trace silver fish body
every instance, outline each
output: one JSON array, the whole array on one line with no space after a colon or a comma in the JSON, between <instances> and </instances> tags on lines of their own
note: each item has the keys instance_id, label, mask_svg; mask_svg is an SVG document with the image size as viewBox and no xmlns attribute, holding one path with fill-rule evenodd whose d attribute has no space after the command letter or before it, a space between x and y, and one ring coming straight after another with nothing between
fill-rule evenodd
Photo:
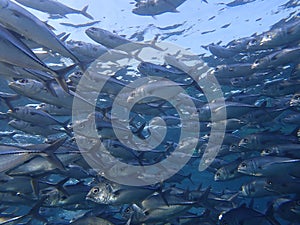
<instances>
[{"instance_id":1,"label":"silver fish body","mask_svg":"<svg viewBox=\"0 0 300 225\"><path fill-rule=\"evenodd\" d=\"M81 14L90 19L93 19L93 17L86 12L88 6L85 7L81 10L74 9L63 4L58 1L52 0L42 1L44 0L15 0L19 3L23 5L40 11L45 12L51 15L59 15L63 17L66 17L67 14Z\"/></svg>"},{"instance_id":2,"label":"silver fish body","mask_svg":"<svg viewBox=\"0 0 300 225\"><path fill-rule=\"evenodd\" d=\"M59 53L67 57L72 58L77 64L79 61L64 45L48 27L36 17L31 13L26 10L17 4L8 0L2 0L0 6L0 23L6 27L24 36L29 39L30 39L43 46Z\"/></svg>"},{"instance_id":3,"label":"silver fish body","mask_svg":"<svg viewBox=\"0 0 300 225\"><path fill-rule=\"evenodd\" d=\"M300 164L300 160L298 159L294 159L283 157L263 156L265 157L258 157L245 160L238 166L238 172L245 174L256 176L276 176L280 175L285 176L289 175L290 176L297 175L297 170L299 170Z\"/></svg>"},{"instance_id":4,"label":"silver fish body","mask_svg":"<svg viewBox=\"0 0 300 225\"><path fill-rule=\"evenodd\" d=\"M131 11L135 14L145 16L153 16L162 14L168 12L178 12L176 8L185 2L187 0L177 0L173 1L167 0L151 0L149 1L142 1L137 3L135 8Z\"/></svg>"}]
</instances>

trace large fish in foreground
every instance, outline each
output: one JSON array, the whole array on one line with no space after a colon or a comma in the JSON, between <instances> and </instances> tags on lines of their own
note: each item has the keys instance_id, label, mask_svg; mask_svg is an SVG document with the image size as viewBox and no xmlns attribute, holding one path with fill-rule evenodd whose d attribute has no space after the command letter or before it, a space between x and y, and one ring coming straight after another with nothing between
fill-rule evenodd
<instances>
[{"instance_id":1,"label":"large fish in foreground","mask_svg":"<svg viewBox=\"0 0 300 225\"><path fill-rule=\"evenodd\" d=\"M21 165L25 162L34 157L38 155L45 157L46 159L58 168L63 169L63 166L59 159L55 156L54 151L56 151L65 141L65 139L59 139L50 145L48 144L41 146L41 149L34 149L34 146L30 147L24 147L20 148L11 146L1 146L0 163L0 172L5 172L19 165Z\"/></svg>"},{"instance_id":2,"label":"large fish in foreground","mask_svg":"<svg viewBox=\"0 0 300 225\"><path fill-rule=\"evenodd\" d=\"M74 62L79 63L79 61L64 45L49 28L46 24L41 21L35 16L17 4L8 0L0 0L0 23L6 27L25 37L26 38L31 40L47 48L59 53L64 56L71 58Z\"/></svg>"},{"instance_id":3,"label":"large fish in foreground","mask_svg":"<svg viewBox=\"0 0 300 225\"><path fill-rule=\"evenodd\" d=\"M94 19L91 15L87 13L88 6L86 6L81 10L74 9L67 6L63 4L58 1L52 0L15 0L19 3L25 6L50 14L51 16L58 15L64 17L68 14L81 14L86 17L90 19Z\"/></svg>"},{"instance_id":4,"label":"large fish in foreground","mask_svg":"<svg viewBox=\"0 0 300 225\"><path fill-rule=\"evenodd\" d=\"M68 68L64 69L61 71L56 71L51 69L32 52L30 48L28 48L25 44L4 28L0 26L0 46L1 50L0 55L0 61L13 65L30 69L41 70L50 73L64 89L66 92L68 89L64 79L65 72L67 72Z\"/></svg>"}]
</instances>

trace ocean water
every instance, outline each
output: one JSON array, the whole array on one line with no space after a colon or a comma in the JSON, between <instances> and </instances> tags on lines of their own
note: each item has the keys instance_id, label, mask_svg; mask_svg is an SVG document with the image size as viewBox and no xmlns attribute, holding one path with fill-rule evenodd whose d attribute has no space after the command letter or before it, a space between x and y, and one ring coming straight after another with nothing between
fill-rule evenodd
<instances>
[{"instance_id":1,"label":"ocean water","mask_svg":"<svg viewBox=\"0 0 300 225\"><path fill-rule=\"evenodd\" d=\"M28 96L10 87L9 82L28 83L28 77L3 77L0 84L1 92L20 95L19 99L10 101L11 107L1 100L0 141L1 147L0 158L1 178L0 197L0 224L229 224L282 224L300 224L299 202L300 174L300 134L299 104L292 104L290 100L297 100L300 88L299 77L300 41L299 1L291 0L235 0L206 0L186 0L174 11L151 16L136 15L131 11L139 1L112 0L108 1L87 0L83 1L64 0L59 2L75 9L81 9L88 4L87 12L94 17L90 19L78 14L72 14L60 18L20 5L53 28L56 35L66 36L66 41L80 41L100 46L86 34L86 30L92 27L103 29L132 41L129 45L113 48L90 63L84 62L83 74L96 74L107 77L90 81L83 79L75 83L69 75L80 71L79 66L64 76L71 90L81 97L72 101L74 94L68 95L56 83L57 102L69 97L60 107L69 110L62 116L52 115L58 126L52 130L56 134L41 134L49 128L42 120L35 125L42 125L36 134L8 125L14 117L8 111L27 105L34 107L43 102L48 102L51 97L49 81L43 83L43 89L50 94L44 101L39 99L43 94ZM60 69L73 64L71 59L57 55L43 58L40 54L43 50L47 56L51 50L44 47L33 50L52 69ZM124 195L125 200L106 202L92 193L99 185L98 193L107 191L117 199ZM276 34L283 32L283 39L265 46L273 37L262 35L271 30ZM257 41L238 46L232 43L237 40L251 37ZM18 164L3 169L5 160L12 161L23 156ZM224 181L216 178L220 168L226 168ZM99 135L102 143L108 150L91 142L97 139L94 135ZM266 63L257 68L252 67L258 59L266 59ZM141 190L151 190L156 190L135 200ZM147 63L143 73L141 62L154 63L154 69ZM256 181L262 185L253 184L245 192L245 185ZM48 149L49 145L64 140L59 146ZM114 58L115 51L123 55L120 60ZM146 45L130 51L137 45L131 43L141 43ZM243 162L247 162L248 170L243 172ZM128 207L135 210L126 217ZM267 149L274 150L273 154L264 154ZM212 49L216 46L221 48L221 53ZM159 195L160 201L150 202ZM102 184L110 186L108 191ZM33 80L42 80L36 76ZM169 89L175 86L180 89ZM27 117L23 115L19 120Z\"/></svg>"}]
</instances>

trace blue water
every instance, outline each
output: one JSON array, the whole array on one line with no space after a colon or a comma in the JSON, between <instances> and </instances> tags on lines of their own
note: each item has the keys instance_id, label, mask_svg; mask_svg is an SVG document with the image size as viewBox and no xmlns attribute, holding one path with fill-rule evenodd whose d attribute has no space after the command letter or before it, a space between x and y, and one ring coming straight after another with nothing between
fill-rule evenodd
<instances>
[{"instance_id":1,"label":"blue water","mask_svg":"<svg viewBox=\"0 0 300 225\"><path fill-rule=\"evenodd\" d=\"M222 59L213 56L206 46L212 44L226 45L231 41L257 34L270 30L271 26L286 18L298 17L300 1L276 0L262 0L246 1L235 4L230 0L210 0L206 3L198 0L187 0L177 8L177 13L170 12L154 16L141 16L133 14L134 1L114 0L101 1L93 0L78 1L70 0L64 0L59 1L75 9L82 9L85 5L89 6L88 11L98 23L93 26L105 29L134 41L152 41L158 34L158 43L164 43L176 46L181 49L189 50L198 59L204 60L210 68L223 64L231 64L243 62L244 58ZM242 185L254 180L254 176L242 176L235 179L221 182L214 181L214 170L198 171L198 166L201 160L196 153L195 159L190 161L179 173L186 175L191 173L191 180L185 179L181 182L166 182L167 187L174 185L187 191L195 190L202 184L202 190L208 187L212 188L213 193L233 195L239 191ZM32 224L69 224L75 219L79 218L85 213L103 207L103 205L97 205L82 198L77 204L85 209L59 206L45 207L40 208L40 214L46 218L49 222L42 222L38 220L33 220ZM84 33L88 27L76 28L66 26L60 23L84 24L92 21L80 15L68 15L67 18L51 19L47 14L25 7L29 11L33 13L41 20L55 28L55 33L59 34L63 32L70 33L68 40L82 41L97 44ZM38 135L31 135L17 131L13 140L5 137L0 141L1 144L10 143L22 145L41 143L47 139ZM268 129L264 130L265 127L253 126L246 130L238 129L231 133L241 140L246 134L283 130L288 131L295 128L299 128L299 123L294 127L287 126L280 130L271 120ZM262 213L266 212L269 204L283 196L289 199L297 199L297 195L281 195L269 197L255 198L252 208ZM116 210L122 210L127 204L119 206L107 206L106 212L99 215L117 224L126 224L126 220ZM232 153L217 158L229 163L241 157L245 159L261 155L257 152L253 154L246 153ZM31 208L17 203L17 207L0 201L0 208L8 208L6 212L11 215L9 210L17 209L16 215L24 214ZM133 64L128 67L134 71L126 74L120 72L119 76L122 80L127 81L140 76ZM221 84L223 95L227 97L230 90L237 92L250 90L247 86L243 88L235 88ZM178 132L168 128L165 142L178 142ZM24 97L14 102L14 106L21 106L27 104L36 104L40 102ZM152 116L140 114L132 121L139 127L145 119L148 123ZM41 180L55 183L61 180L62 175L48 175L42 176ZM7 124L7 120L3 119L0 123L0 131L4 134L15 130ZM190 96L206 101L206 99L193 87L186 91ZM236 201L236 208L244 203L251 205L251 198L244 198L239 196L232 201ZM83 192L87 192L93 186L91 177L80 181L85 184ZM201 214L206 207L194 207L188 211L190 212L182 215ZM0 91L14 93L3 79L0 84ZM276 219L283 225L291 224L277 213L274 213ZM250 89L257 94L260 94L262 84L267 81L262 79L256 88ZM0 104L0 112L5 113L8 109L4 104ZM178 116L171 110L166 110L162 114ZM70 179L67 184L74 185L81 180ZM215 224L218 219L218 215L211 215ZM66 121L69 116L57 118L61 121ZM17 222L14 224L26 224L26 220ZM200 136L210 133L206 131L201 131ZM297 225L300 221L294 220L292 224ZM142 135L148 135L147 130ZM80 162L79 166L87 164ZM157 148L164 148L163 144ZM206 141L202 139L201 145ZM84 222L81 224L94 224ZM207 124L202 124L204 129ZM198 224L191 222L187 224ZM273 99L268 99L271 103ZM1 216L6 214L1 212ZM299 177L295 179L299 181Z\"/></svg>"}]
</instances>

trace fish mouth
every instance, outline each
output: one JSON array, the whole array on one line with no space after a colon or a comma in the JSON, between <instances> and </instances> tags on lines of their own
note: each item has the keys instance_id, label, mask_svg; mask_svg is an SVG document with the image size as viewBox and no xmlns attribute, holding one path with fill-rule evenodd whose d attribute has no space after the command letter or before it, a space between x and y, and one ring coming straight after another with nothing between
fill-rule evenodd
<instances>
[{"instance_id":1,"label":"fish mouth","mask_svg":"<svg viewBox=\"0 0 300 225\"><path fill-rule=\"evenodd\" d=\"M255 63L251 65L251 69L257 69L258 68L258 64L255 64Z\"/></svg>"},{"instance_id":2,"label":"fish mouth","mask_svg":"<svg viewBox=\"0 0 300 225\"><path fill-rule=\"evenodd\" d=\"M247 174L248 173L246 169L245 169L240 166L238 166L237 170L240 174L241 173Z\"/></svg>"},{"instance_id":3,"label":"fish mouth","mask_svg":"<svg viewBox=\"0 0 300 225\"><path fill-rule=\"evenodd\" d=\"M142 15L144 14L140 12L140 8L134 8L133 10L132 8L132 13L133 13L137 15Z\"/></svg>"},{"instance_id":4,"label":"fish mouth","mask_svg":"<svg viewBox=\"0 0 300 225\"><path fill-rule=\"evenodd\" d=\"M10 108L7 112L7 114L12 114L13 112L12 108L11 110Z\"/></svg>"},{"instance_id":5,"label":"fish mouth","mask_svg":"<svg viewBox=\"0 0 300 225\"><path fill-rule=\"evenodd\" d=\"M93 198L91 196L87 195L85 198L85 200L88 200L93 201Z\"/></svg>"},{"instance_id":6,"label":"fish mouth","mask_svg":"<svg viewBox=\"0 0 300 225\"><path fill-rule=\"evenodd\" d=\"M240 148L246 147L247 144L243 142L240 142L238 145L238 147L242 147Z\"/></svg>"},{"instance_id":7,"label":"fish mouth","mask_svg":"<svg viewBox=\"0 0 300 225\"><path fill-rule=\"evenodd\" d=\"M274 188L273 190L270 186L266 185L265 184L264 189L270 192L274 192Z\"/></svg>"},{"instance_id":8,"label":"fish mouth","mask_svg":"<svg viewBox=\"0 0 300 225\"><path fill-rule=\"evenodd\" d=\"M136 98L129 96L126 101L128 102L126 103L130 103L134 102L134 99Z\"/></svg>"}]
</instances>

